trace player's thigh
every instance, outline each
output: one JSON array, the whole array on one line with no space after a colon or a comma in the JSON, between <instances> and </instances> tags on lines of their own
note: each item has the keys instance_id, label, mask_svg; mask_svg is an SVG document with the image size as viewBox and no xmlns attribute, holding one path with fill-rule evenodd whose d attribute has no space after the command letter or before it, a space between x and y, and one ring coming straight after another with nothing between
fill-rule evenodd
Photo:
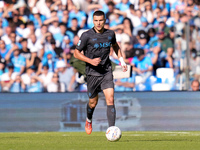
<instances>
[{"instance_id":1,"label":"player's thigh","mask_svg":"<svg viewBox=\"0 0 200 150\"><path fill-rule=\"evenodd\" d=\"M104 93L107 105L114 105L114 88L106 88L108 89L104 89L103 92Z\"/></svg>"}]
</instances>

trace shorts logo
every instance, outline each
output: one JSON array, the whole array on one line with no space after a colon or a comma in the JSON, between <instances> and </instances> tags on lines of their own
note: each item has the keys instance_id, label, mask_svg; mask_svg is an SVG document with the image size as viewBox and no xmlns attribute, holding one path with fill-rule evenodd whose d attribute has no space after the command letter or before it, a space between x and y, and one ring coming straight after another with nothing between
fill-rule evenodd
<instances>
[{"instance_id":1,"label":"shorts logo","mask_svg":"<svg viewBox=\"0 0 200 150\"><path fill-rule=\"evenodd\" d=\"M90 93L88 93L88 94L90 98L92 94Z\"/></svg>"},{"instance_id":2,"label":"shorts logo","mask_svg":"<svg viewBox=\"0 0 200 150\"><path fill-rule=\"evenodd\" d=\"M81 42L81 40L79 40L77 46L80 46Z\"/></svg>"},{"instance_id":3,"label":"shorts logo","mask_svg":"<svg viewBox=\"0 0 200 150\"><path fill-rule=\"evenodd\" d=\"M111 112L115 112L115 108L113 108L112 107Z\"/></svg>"}]
</instances>

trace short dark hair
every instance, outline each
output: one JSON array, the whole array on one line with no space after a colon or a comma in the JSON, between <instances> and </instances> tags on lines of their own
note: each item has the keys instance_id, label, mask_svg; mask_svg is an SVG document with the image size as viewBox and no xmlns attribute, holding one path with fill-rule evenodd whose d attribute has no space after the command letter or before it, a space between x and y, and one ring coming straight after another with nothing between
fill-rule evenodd
<instances>
[{"instance_id":1,"label":"short dark hair","mask_svg":"<svg viewBox=\"0 0 200 150\"><path fill-rule=\"evenodd\" d=\"M93 17L96 16L104 16L105 19L105 13L103 11L99 10L98 10L94 12Z\"/></svg>"}]
</instances>

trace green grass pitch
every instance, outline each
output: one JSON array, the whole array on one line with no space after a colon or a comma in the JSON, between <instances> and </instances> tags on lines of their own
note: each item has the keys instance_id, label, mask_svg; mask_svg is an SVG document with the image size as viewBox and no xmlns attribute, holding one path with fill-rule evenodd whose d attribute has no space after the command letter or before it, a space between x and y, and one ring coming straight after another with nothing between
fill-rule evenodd
<instances>
[{"instance_id":1,"label":"green grass pitch","mask_svg":"<svg viewBox=\"0 0 200 150\"><path fill-rule=\"evenodd\" d=\"M122 132L122 136L120 140L116 142L111 142L107 141L106 137L104 132L93 132L90 136L83 132L26 132L4 133L0 133L0 150L97 150L156 150L198 150L200 147L200 132L174 132L176 131L170 132L166 131L166 132L153 131L149 132L145 131L144 132L140 131L134 131L132 132Z\"/></svg>"}]
</instances>

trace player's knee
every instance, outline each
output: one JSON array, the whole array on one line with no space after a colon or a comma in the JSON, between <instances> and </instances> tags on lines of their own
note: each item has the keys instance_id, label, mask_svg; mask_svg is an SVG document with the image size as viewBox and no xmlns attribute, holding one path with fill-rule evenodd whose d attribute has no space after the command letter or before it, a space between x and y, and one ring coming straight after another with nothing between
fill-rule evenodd
<instances>
[{"instance_id":1,"label":"player's knee","mask_svg":"<svg viewBox=\"0 0 200 150\"><path fill-rule=\"evenodd\" d=\"M107 99L107 105L113 105L114 103L114 99L115 98L111 97Z\"/></svg>"},{"instance_id":2,"label":"player's knee","mask_svg":"<svg viewBox=\"0 0 200 150\"><path fill-rule=\"evenodd\" d=\"M90 108L95 108L97 104L97 102L90 102L89 104Z\"/></svg>"}]
</instances>

